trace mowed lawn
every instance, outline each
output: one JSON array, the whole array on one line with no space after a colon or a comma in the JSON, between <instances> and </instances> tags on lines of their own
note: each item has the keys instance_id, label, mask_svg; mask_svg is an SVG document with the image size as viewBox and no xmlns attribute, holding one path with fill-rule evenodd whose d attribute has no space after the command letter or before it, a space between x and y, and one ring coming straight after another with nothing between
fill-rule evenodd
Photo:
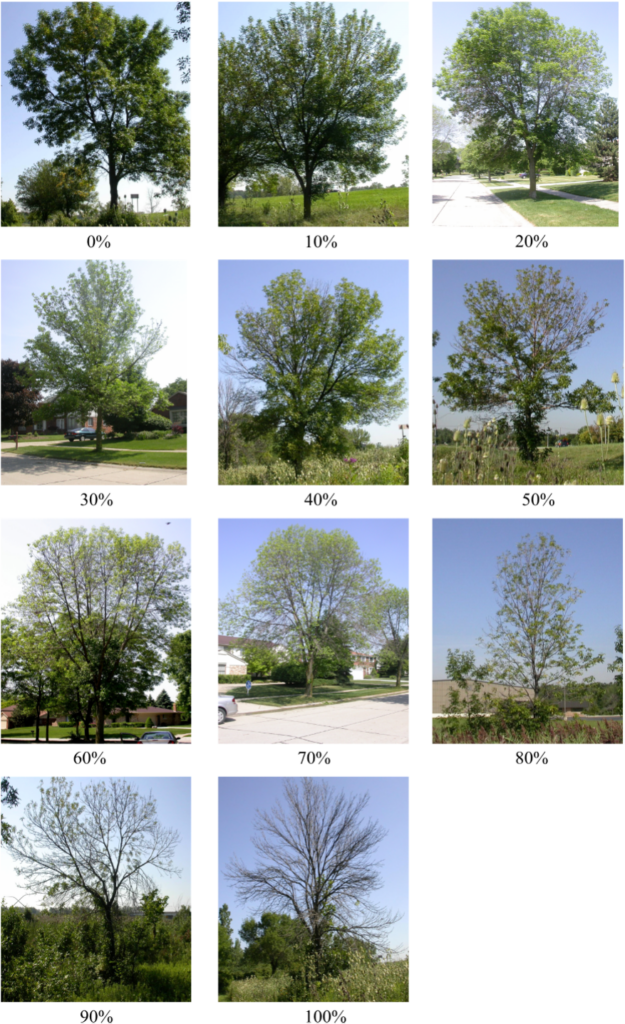
<instances>
[{"instance_id":1,"label":"mowed lawn","mask_svg":"<svg viewBox=\"0 0 625 1024\"><path fill-rule=\"evenodd\" d=\"M25 448L20 451L21 455L38 459L41 458L89 463L111 463L132 466L142 466L156 468L187 469L187 452L148 451L144 450L132 451L106 449L98 453L93 446L87 447L84 443L79 447L75 445L42 447L37 445L36 450Z\"/></svg>"},{"instance_id":2,"label":"mowed lawn","mask_svg":"<svg viewBox=\"0 0 625 1024\"><path fill-rule=\"evenodd\" d=\"M104 732L105 741L113 739L135 742L146 732L155 731L169 731L176 735L190 735L192 726L181 727L157 726L145 729L126 724L123 728L105 727ZM16 739L22 737L35 738L35 726L13 728L2 733L2 741ZM56 740L61 739L68 740L74 732L73 725L49 727L49 737ZM40 741L45 741L45 725L40 725ZM92 726L90 732L90 741L95 742L95 726ZM80 737L84 743L84 737Z\"/></svg>"},{"instance_id":3,"label":"mowed lawn","mask_svg":"<svg viewBox=\"0 0 625 1024\"><path fill-rule=\"evenodd\" d=\"M492 187L491 191L534 225L538 227L583 226L618 226L618 212L580 203L570 199L562 198L543 192L538 191L536 199L530 199L525 188L513 189Z\"/></svg>"},{"instance_id":4,"label":"mowed lawn","mask_svg":"<svg viewBox=\"0 0 625 1024\"><path fill-rule=\"evenodd\" d=\"M348 194L330 193L313 203L311 220L304 221L303 212L303 199L302 195L247 199L238 197L227 204L226 214L222 222L225 226L301 226L306 225L322 227L361 226L380 226L375 219L382 217L381 204L386 204L397 226L407 226L409 214L409 187L354 191Z\"/></svg>"},{"instance_id":5,"label":"mowed lawn","mask_svg":"<svg viewBox=\"0 0 625 1024\"><path fill-rule=\"evenodd\" d=\"M399 688L389 683L353 685L335 684L321 681L313 685L313 698L305 696L304 687L294 687L284 684L252 686L250 703L278 706L294 706L313 703L329 703L385 694L407 692L408 684L403 684ZM247 689L243 686L231 688L227 693L239 700L247 697Z\"/></svg>"},{"instance_id":6,"label":"mowed lawn","mask_svg":"<svg viewBox=\"0 0 625 1024\"><path fill-rule=\"evenodd\" d=\"M563 482L569 484L596 484L623 485L623 462L624 444L609 444L605 458L605 473L603 467L599 443L592 445L574 445L561 449L553 448L547 459L536 468L535 473L540 476L539 484L550 484ZM436 478L436 467L442 457L448 460L450 473L455 449L453 445L437 445L434 452L435 482L441 484L442 480ZM514 473L513 484L527 484L530 468L518 458ZM505 453L496 451L492 455L492 469L496 471L498 455ZM499 483L504 482L500 476Z\"/></svg>"},{"instance_id":7,"label":"mowed lawn","mask_svg":"<svg viewBox=\"0 0 625 1024\"><path fill-rule=\"evenodd\" d=\"M595 182L586 182L582 184L563 184L558 183L552 184L544 183L555 190L596 199L619 202L618 186L618 182L609 182L597 181Z\"/></svg>"}]
</instances>

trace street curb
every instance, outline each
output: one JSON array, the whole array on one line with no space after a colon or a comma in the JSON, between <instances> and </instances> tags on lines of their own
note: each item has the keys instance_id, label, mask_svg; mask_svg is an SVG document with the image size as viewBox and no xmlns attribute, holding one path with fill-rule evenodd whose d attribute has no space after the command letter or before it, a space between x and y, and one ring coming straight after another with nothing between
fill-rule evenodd
<instances>
[{"instance_id":1,"label":"street curb","mask_svg":"<svg viewBox=\"0 0 625 1024\"><path fill-rule=\"evenodd\" d=\"M254 714L267 714L277 712L283 712L297 710L308 707L326 707L332 705L347 703L353 703L362 700L368 700L386 697L390 694L377 694L375 695L364 695L360 697L346 698L334 701L316 702L301 705L282 707L277 706L265 711L251 712ZM401 693L409 694L409 690L400 690ZM248 700L251 698L243 698L241 700ZM235 720L239 720L237 715Z\"/></svg>"}]
</instances>

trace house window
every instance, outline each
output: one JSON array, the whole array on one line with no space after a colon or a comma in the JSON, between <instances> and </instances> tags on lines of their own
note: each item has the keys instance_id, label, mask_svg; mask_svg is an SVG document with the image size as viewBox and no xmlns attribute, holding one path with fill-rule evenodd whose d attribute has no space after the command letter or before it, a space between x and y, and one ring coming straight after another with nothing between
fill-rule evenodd
<instances>
[{"instance_id":1,"label":"house window","mask_svg":"<svg viewBox=\"0 0 625 1024\"><path fill-rule=\"evenodd\" d=\"M187 411L183 409L175 409L173 408L169 410L168 409L171 422L174 424L186 425L187 415Z\"/></svg>"},{"instance_id":2,"label":"house window","mask_svg":"<svg viewBox=\"0 0 625 1024\"><path fill-rule=\"evenodd\" d=\"M225 663L219 663L218 666L218 674L221 675L227 674L227 664Z\"/></svg>"}]
</instances>

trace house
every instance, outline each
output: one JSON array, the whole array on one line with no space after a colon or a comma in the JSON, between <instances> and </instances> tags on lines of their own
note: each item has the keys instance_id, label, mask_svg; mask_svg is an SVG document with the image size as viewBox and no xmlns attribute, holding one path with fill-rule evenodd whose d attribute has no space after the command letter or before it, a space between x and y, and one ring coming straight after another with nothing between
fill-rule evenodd
<instances>
[{"instance_id":1,"label":"house","mask_svg":"<svg viewBox=\"0 0 625 1024\"><path fill-rule=\"evenodd\" d=\"M160 727L175 726L181 724L181 713L176 710L175 703L172 709L163 708L152 706L134 709L125 713L118 709L105 719L105 725L110 726L113 722L113 716L118 723L122 722L130 725L135 724L145 725L146 719L151 718L153 727ZM50 719L50 726L68 725L73 723L69 715L62 714ZM44 709L39 716L40 725L45 725L47 713ZM91 723L94 727L96 722L94 717Z\"/></svg>"},{"instance_id":2,"label":"house","mask_svg":"<svg viewBox=\"0 0 625 1024\"><path fill-rule=\"evenodd\" d=\"M353 664L352 679L360 679L367 678L375 670L376 662L375 656L358 652L352 651Z\"/></svg>"},{"instance_id":3,"label":"house","mask_svg":"<svg viewBox=\"0 0 625 1024\"><path fill-rule=\"evenodd\" d=\"M169 399L170 405L164 408L156 406L151 411L156 414L170 419L171 425L179 425L186 428L187 422L187 392L180 391L169 395Z\"/></svg>"},{"instance_id":4,"label":"house","mask_svg":"<svg viewBox=\"0 0 625 1024\"><path fill-rule=\"evenodd\" d=\"M242 648L247 642L238 638L226 636L218 636L218 675L247 675L247 664L243 658L242 652Z\"/></svg>"},{"instance_id":5,"label":"house","mask_svg":"<svg viewBox=\"0 0 625 1024\"><path fill-rule=\"evenodd\" d=\"M511 697L519 703L524 703L533 698L533 690L516 687L503 684L482 683L480 693L481 698L489 696L503 699ZM450 680L433 680L433 715L445 715L444 709L449 703L451 690L459 688L457 682ZM469 685L474 684L475 680L468 680ZM470 695L470 689L465 693ZM461 690L461 696L465 694Z\"/></svg>"},{"instance_id":6,"label":"house","mask_svg":"<svg viewBox=\"0 0 625 1024\"><path fill-rule=\"evenodd\" d=\"M45 420L40 421L34 424L34 429L39 433L65 433L70 429L74 429L82 426L96 429L97 425L97 414L93 411L83 423L80 417L75 414L67 413ZM105 423L103 423L102 428L103 433L106 434L113 432L113 428ZM26 427L20 428L20 432L26 432Z\"/></svg>"},{"instance_id":7,"label":"house","mask_svg":"<svg viewBox=\"0 0 625 1024\"><path fill-rule=\"evenodd\" d=\"M6 730L12 728L12 719L17 709L17 705L13 704L2 709L1 713L0 730Z\"/></svg>"}]
</instances>

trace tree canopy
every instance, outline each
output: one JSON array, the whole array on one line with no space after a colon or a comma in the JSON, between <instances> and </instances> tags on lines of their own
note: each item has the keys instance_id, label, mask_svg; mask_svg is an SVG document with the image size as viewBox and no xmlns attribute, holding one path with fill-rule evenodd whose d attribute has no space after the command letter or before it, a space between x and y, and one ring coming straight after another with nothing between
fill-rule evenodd
<instances>
[{"instance_id":1,"label":"tree canopy","mask_svg":"<svg viewBox=\"0 0 625 1024\"><path fill-rule=\"evenodd\" d=\"M3 359L1 363L1 405L2 429L16 430L19 426L31 424L34 420L36 412L42 399L40 390L33 386L29 378L28 365L10 359Z\"/></svg>"},{"instance_id":2,"label":"tree canopy","mask_svg":"<svg viewBox=\"0 0 625 1024\"><path fill-rule=\"evenodd\" d=\"M519 139L525 147L529 166L529 196L536 199L536 161L542 156L552 155L573 139L581 140L602 93L613 81L604 64L604 53L594 32L587 33L575 28L566 28L562 22L544 9L525 2L518 2L506 7L480 8L473 13L451 49L446 49L444 64L433 82L440 96L453 102L450 113L464 124L478 126L485 131Z\"/></svg>"},{"instance_id":3,"label":"tree canopy","mask_svg":"<svg viewBox=\"0 0 625 1024\"><path fill-rule=\"evenodd\" d=\"M16 196L22 210L35 215L38 221L44 224L52 214L60 211L68 217L87 208L97 200L96 186L97 176L95 168L81 158L62 153L53 160L42 160L20 174L17 180Z\"/></svg>"},{"instance_id":4,"label":"tree canopy","mask_svg":"<svg viewBox=\"0 0 625 1024\"><path fill-rule=\"evenodd\" d=\"M571 391L572 375L576 368L571 356L604 326L601 322L608 304L605 299L589 306L586 294L578 290L570 278L562 279L561 272L545 265L533 266L517 271L517 290L507 294L499 282L487 279L465 286L465 304L471 318L458 324L455 351L448 357L449 369L439 384L446 405L455 410L495 410L512 408L515 437L522 458L531 462L538 458L542 439L540 425L547 410L555 408L578 408L584 396L590 410L610 411L614 406L613 398L590 381Z\"/></svg>"},{"instance_id":5,"label":"tree canopy","mask_svg":"<svg viewBox=\"0 0 625 1024\"><path fill-rule=\"evenodd\" d=\"M371 595L367 615L367 630L369 638L378 648L393 656L396 676L396 685L400 687L402 674L408 660L409 646L409 589L387 584L380 592Z\"/></svg>"},{"instance_id":6,"label":"tree canopy","mask_svg":"<svg viewBox=\"0 0 625 1024\"><path fill-rule=\"evenodd\" d=\"M346 628L355 646L362 635L365 599L382 588L382 580L378 560L363 558L356 541L343 530L319 530L293 525L284 530L275 530L258 550L256 558L243 577L238 592L229 595L220 608L220 633L280 643L301 663L306 665L306 694L312 696L316 659L325 654L332 655L337 647L333 623L336 616Z\"/></svg>"},{"instance_id":7,"label":"tree canopy","mask_svg":"<svg viewBox=\"0 0 625 1024\"><path fill-rule=\"evenodd\" d=\"M38 9L36 25L25 24L26 44L15 51L6 74L15 91L12 99L32 114L23 124L49 146L77 145L79 155L108 176L111 206L118 206L118 184L123 179L137 181L144 176L173 193L188 186L190 159L190 128L184 112L190 100L189 93L170 90L168 72L158 66L161 58L173 47L171 33L159 20L151 28L141 17L123 18L114 8L95 3L74 3L51 11Z\"/></svg>"},{"instance_id":8,"label":"tree canopy","mask_svg":"<svg viewBox=\"0 0 625 1024\"><path fill-rule=\"evenodd\" d=\"M295 174L304 197L304 219L310 219L315 182L335 175L339 165L352 169L364 181L386 168L383 147L400 140L403 120L395 114L394 102L406 86L404 76L398 73L401 64L399 44L391 42L372 14L352 12L337 20L333 4L320 3L291 6L266 22L251 20L242 28L238 42L222 41L222 53L230 71L222 80L236 83L235 96L236 108L233 139L229 139L230 166L234 167L234 153L241 158L242 173L246 172L245 160L258 148L263 162ZM245 121L241 122L241 99L246 105L245 118L256 139L253 143ZM236 123L242 123L241 144L237 146ZM223 93L219 103L231 102Z\"/></svg>"},{"instance_id":9,"label":"tree canopy","mask_svg":"<svg viewBox=\"0 0 625 1024\"><path fill-rule=\"evenodd\" d=\"M184 721L190 721L192 700L191 691L191 653L192 649L191 630L189 629L171 636L163 670L175 681L177 687L176 706Z\"/></svg>"},{"instance_id":10,"label":"tree canopy","mask_svg":"<svg viewBox=\"0 0 625 1024\"><path fill-rule=\"evenodd\" d=\"M249 309L237 312L240 339L227 356L232 372L243 384L254 389L262 408L252 423L255 432L275 434L274 441L283 458L293 464L297 474L301 473L303 462L313 443L325 451L343 452L345 437L339 429L348 423L387 423L404 408L404 383L401 377L402 338L397 338L393 330L377 331L375 325L383 313L379 296L344 279L333 289L307 283L300 270L281 275L263 288L268 305L257 312Z\"/></svg>"},{"instance_id":11,"label":"tree canopy","mask_svg":"<svg viewBox=\"0 0 625 1024\"><path fill-rule=\"evenodd\" d=\"M617 101L610 97L604 97L599 105L588 135L587 142L592 164L595 170L606 181L617 181L619 176L619 114Z\"/></svg>"},{"instance_id":12,"label":"tree canopy","mask_svg":"<svg viewBox=\"0 0 625 1024\"><path fill-rule=\"evenodd\" d=\"M119 413L125 415L151 408L159 390L158 385L146 379L143 372L147 363L166 343L166 336L161 324L140 325L143 311L133 294L131 273L123 263L93 259L77 272L69 275L66 286L35 297L34 305L41 322L37 335L25 343L33 381L44 390L52 393L54 403L61 411L89 415L94 409L97 417L96 450L102 450L102 427L105 414Z\"/></svg>"}]
</instances>

